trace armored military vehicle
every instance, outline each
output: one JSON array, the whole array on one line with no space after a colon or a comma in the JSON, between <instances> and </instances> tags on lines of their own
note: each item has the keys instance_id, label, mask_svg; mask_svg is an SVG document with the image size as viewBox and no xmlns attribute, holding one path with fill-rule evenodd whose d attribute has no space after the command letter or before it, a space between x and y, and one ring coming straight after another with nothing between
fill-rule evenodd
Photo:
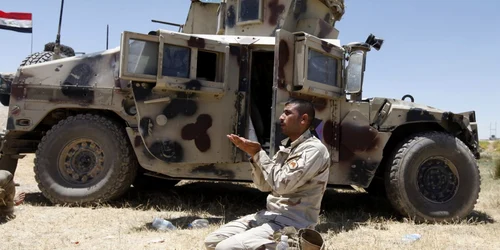
<instances>
[{"instance_id":1,"label":"armored military vehicle","mask_svg":"<svg viewBox=\"0 0 500 250\"><path fill-rule=\"evenodd\" d=\"M384 97L362 98L362 91L367 54L371 49L380 50L383 40L370 34L366 41L341 45L335 25L344 15L345 6L343 0L245 0L201 1L193 0L185 23L178 32L163 29L142 33L123 31L120 47L96 53L62 58L19 68L11 85L7 132L2 136L1 167L14 171L22 154L35 153L34 169L37 182L44 196L54 203L92 203L116 198L146 175L169 179L164 185L172 185L183 179L229 181L251 181L251 169L247 155L233 146L225 136L232 133L259 141L272 156L284 137L280 132L279 117L286 100L293 98L307 99L315 105L316 118L311 129L330 150L331 162L329 185L339 187L362 187L369 191L384 188L390 201L401 214L420 220L442 221L466 216L474 208L480 189L480 179L476 158L479 158L477 125L474 111L455 113L416 103L410 94L401 99Z\"/></svg>"}]
</instances>

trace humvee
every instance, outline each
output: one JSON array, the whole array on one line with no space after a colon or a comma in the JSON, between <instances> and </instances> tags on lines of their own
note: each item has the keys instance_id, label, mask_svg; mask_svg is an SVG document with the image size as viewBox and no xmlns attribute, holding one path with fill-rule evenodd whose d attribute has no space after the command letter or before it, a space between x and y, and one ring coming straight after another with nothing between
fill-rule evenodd
<instances>
[{"instance_id":1,"label":"humvee","mask_svg":"<svg viewBox=\"0 0 500 250\"><path fill-rule=\"evenodd\" d=\"M53 203L82 204L107 201L121 196L133 184L150 182L143 179L149 176L167 179L162 185L173 185L182 179L242 182L251 182L251 169L248 156L233 146L225 136L234 133L260 142L268 153L273 155L284 138L280 132L279 117L286 101L292 97L310 100L315 105L316 115L311 131L328 147L331 156L329 186L365 188L369 192L385 189L387 198L398 212L419 221L440 221L466 217L474 207L480 191L478 136L475 111L456 113L416 103L410 94L401 99L384 97L363 98L362 91L368 51L381 49L384 40L370 34L365 42L357 42L341 45L335 25L345 13L344 0L240 0L208 1L192 0L185 23L178 32L163 29L142 33L123 31L119 47L96 53L66 57L55 56L50 61L19 67L11 84L7 129L1 140L1 167L15 172L18 159L29 153L35 153L34 172L41 192Z\"/></svg>"}]
</instances>

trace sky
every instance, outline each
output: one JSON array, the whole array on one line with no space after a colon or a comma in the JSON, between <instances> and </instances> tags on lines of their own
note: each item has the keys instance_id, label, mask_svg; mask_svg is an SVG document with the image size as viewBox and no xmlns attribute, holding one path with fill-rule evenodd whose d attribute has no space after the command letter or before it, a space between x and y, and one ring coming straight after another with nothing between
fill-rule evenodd
<instances>
[{"instance_id":1,"label":"sky","mask_svg":"<svg viewBox=\"0 0 500 250\"><path fill-rule=\"evenodd\" d=\"M381 51L372 50L368 55L363 90L363 97L379 97L400 98L407 93L413 95L415 102L454 112L476 111L480 140L490 137L490 128L494 128L497 122L497 137L500 136L500 35L500 0L346 0L346 13L336 26L340 33L339 38L342 44L365 40L370 33L385 39ZM61 43L73 47L75 51L87 53L101 51L106 48L106 24L110 26L109 48L119 47L121 31L147 32L159 29L177 30L178 28L150 22L154 19L184 24L191 0L144 0L140 1L124 0L71 0L65 1L61 31ZM33 52L42 50L45 43L55 41L58 27L60 4L59 0L19 0L1 2L0 9L5 12L33 12ZM0 30L0 72L15 72L20 62L31 53L31 35L4 30Z\"/></svg>"}]
</instances>

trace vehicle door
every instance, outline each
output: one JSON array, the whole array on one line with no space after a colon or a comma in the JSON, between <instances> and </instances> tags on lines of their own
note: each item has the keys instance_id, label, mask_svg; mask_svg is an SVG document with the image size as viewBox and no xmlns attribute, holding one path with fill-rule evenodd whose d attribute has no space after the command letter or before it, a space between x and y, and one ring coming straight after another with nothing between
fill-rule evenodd
<instances>
[{"instance_id":1,"label":"vehicle door","mask_svg":"<svg viewBox=\"0 0 500 250\"><path fill-rule=\"evenodd\" d=\"M340 114L339 99L343 93L343 51L337 40L322 39L303 32L291 33L284 30L279 30L276 35L274 75L274 95L272 131L273 136L271 148L272 155L278 150L281 141L286 138L281 132L279 118L286 102L290 98L299 98L311 101L315 107L315 119L312 124L313 132L327 147L330 151L332 162L339 162L339 130Z\"/></svg>"},{"instance_id":2,"label":"vehicle door","mask_svg":"<svg viewBox=\"0 0 500 250\"><path fill-rule=\"evenodd\" d=\"M238 97L237 89L238 75L237 60L229 55L230 47L228 43L221 40L203 38L193 35L164 30L160 30L155 34L148 35L131 32L124 32L122 38L121 64L120 77L125 80L130 80L136 105L140 136L152 156L165 162L200 163L206 164L235 162L234 148L225 135L238 131L238 122L239 110L235 108Z\"/></svg>"}]
</instances>

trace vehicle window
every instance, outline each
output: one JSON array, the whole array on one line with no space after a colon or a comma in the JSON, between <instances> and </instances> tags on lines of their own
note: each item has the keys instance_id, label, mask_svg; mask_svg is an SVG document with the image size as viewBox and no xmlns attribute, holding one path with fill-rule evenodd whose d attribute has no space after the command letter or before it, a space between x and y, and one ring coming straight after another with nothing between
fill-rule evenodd
<instances>
[{"instance_id":1,"label":"vehicle window","mask_svg":"<svg viewBox=\"0 0 500 250\"><path fill-rule=\"evenodd\" d=\"M308 58L308 62L307 79L313 81L325 84L332 86L337 86L337 72L338 66L337 68L338 59L312 49L309 49Z\"/></svg>"},{"instance_id":2,"label":"vehicle window","mask_svg":"<svg viewBox=\"0 0 500 250\"><path fill-rule=\"evenodd\" d=\"M259 19L259 15L260 5L261 0L240 0L240 4L239 19L240 22L257 20Z\"/></svg>"},{"instance_id":3,"label":"vehicle window","mask_svg":"<svg viewBox=\"0 0 500 250\"><path fill-rule=\"evenodd\" d=\"M162 75L165 76L178 77L185 78L189 78L190 72L191 49L187 47L175 46L176 45L165 44L164 47L163 61L162 70Z\"/></svg>"},{"instance_id":4,"label":"vehicle window","mask_svg":"<svg viewBox=\"0 0 500 250\"><path fill-rule=\"evenodd\" d=\"M153 75L157 75L158 56L159 44L155 42L143 41L131 39L129 41L128 62L127 69L129 73L140 74Z\"/></svg>"}]
</instances>

